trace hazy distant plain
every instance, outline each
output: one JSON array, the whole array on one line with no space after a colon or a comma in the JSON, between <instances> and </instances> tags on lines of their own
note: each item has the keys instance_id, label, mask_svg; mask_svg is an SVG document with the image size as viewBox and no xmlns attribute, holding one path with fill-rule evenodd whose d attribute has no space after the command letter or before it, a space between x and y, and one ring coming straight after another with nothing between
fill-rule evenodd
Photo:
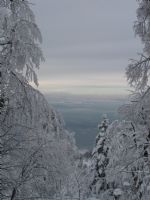
<instances>
[{"instance_id":1,"label":"hazy distant plain","mask_svg":"<svg viewBox=\"0 0 150 200\"><path fill-rule=\"evenodd\" d=\"M95 142L95 138L98 133L98 129L97 128L98 124L102 118L103 114L107 114L110 121L111 122L114 120L118 119L119 116L118 111L119 107L124 104L126 100L126 96L100 96L92 95L94 96L86 95L72 95L60 93L56 93L52 94L46 95L46 97L51 106L55 107L63 116L66 126L67 129L75 133L76 142L78 147L82 149L92 149L93 146Z\"/></svg>"}]
</instances>

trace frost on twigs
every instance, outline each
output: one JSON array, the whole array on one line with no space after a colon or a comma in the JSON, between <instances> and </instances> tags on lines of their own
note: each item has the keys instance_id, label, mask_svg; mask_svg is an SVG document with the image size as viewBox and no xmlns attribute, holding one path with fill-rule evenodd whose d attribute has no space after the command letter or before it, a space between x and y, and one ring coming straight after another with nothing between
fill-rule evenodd
<instances>
[{"instance_id":1,"label":"frost on twigs","mask_svg":"<svg viewBox=\"0 0 150 200\"><path fill-rule=\"evenodd\" d=\"M144 52L140 55L140 59L138 60L132 60L128 67L126 73L127 77L127 81L128 79L130 85L134 87L138 90L142 90L146 89L149 83L150 63L150 1L146 0L140 0L139 2L139 6L137 10L137 20L134 25L134 30L136 35L139 36L144 46L143 51Z\"/></svg>"},{"instance_id":2,"label":"frost on twigs","mask_svg":"<svg viewBox=\"0 0 150 200\"><path fill-rule=\"evenodd\" d=\"M42 39L40 32L35 22L34 15L29 6L29 1L25 0L0 0L0 85L0 138L1 174L0 199L4 200L41 199L52 199L57 194L60 198L67 193L67 185L72 173L71 169L74 165L74 156L76 148L72 135L65 129L60 116L55 110L49 108L49 105L42 94L38 91L32 88L28 83L33 80L35 84L38 85L36 70L39 66L43 58L42 52L39 46Z\"/></svg>"},{"instance_id":3,"label":"frost on twigs","mask_svg":"<svg viewBox=\"0 0 150 200\"><path fill-rule=\"evenodd\" d=\"M13 73L18 74L23 76L26 81L33 81L37 86L38 84L37 78L35 70L39 68L40 62L44 60L41 49L40 49L39 45L42 41L42 37L39 29L35 22L34 15L28 4L28 1L13 0L15 1L2 1L0 10L2 10L1 14L0 23L0 37L1 59L1 63L3 63L1 67L1 71L3 72L3 76L7 77L9 80L9 74Z\"/></svg>"}]
</instances>

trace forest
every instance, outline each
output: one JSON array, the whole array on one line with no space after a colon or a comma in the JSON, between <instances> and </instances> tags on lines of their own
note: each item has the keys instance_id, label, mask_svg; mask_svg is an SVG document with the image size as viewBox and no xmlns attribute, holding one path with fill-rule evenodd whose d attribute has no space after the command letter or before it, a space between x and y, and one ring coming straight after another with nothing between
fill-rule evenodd
<instances>
[{"instance_id":1,"label":"forest","mask_svg":"<svg viewBox=\"0 0 150 200\"><path fill-rule=\"evenodd\" d=\"M119 109L120 119L110 122L106 114L103 115L103 119L98 125L98 132L92 152L83 152L77 147L74 134L65 128L65 123L62 116L59 112L49 105L43 94L38 89L38 82L37 71L40 67L40 65L45 59L41 48L42 38L41 32L36 23L35 17L30 0L0 0L0 199L3 200L128 200L150 200L150 89L149 85L150 69L150 0L137 0L136 21L133 26L134 33L141 41L143 48L136 61L133 57L124 71L129 85L132 89L128 103L122 105Z\"/></svg>"}]
</instances>

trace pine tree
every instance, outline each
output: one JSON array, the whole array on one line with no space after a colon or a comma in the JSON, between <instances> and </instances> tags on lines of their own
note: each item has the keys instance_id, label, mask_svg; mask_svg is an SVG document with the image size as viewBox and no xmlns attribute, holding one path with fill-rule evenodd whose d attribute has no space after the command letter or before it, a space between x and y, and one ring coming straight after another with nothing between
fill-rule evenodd
<instances>
[{"instance_id":1,"label":"pine tree","mask_svg":"<svg viewBox=\"0 0 150 200\"><path fill-rule=\"evenodd\" d=\"M105 169L106 171L106 167L108 164L108 156L107 158L108 151L108 147L106 144L107 133L107 129L109 124L109 119L108 121L106 114L103 118L103 119L99 125L98 126L99 132L97 137L96 138L96 146L94 149L92 154L93 158L93 171L94 175L93 180L90 186L91 189L95 194L99 194L103 191L107 190L108 186L107 182L106 181L106 174Z\"/></svg>"}]
</instances>

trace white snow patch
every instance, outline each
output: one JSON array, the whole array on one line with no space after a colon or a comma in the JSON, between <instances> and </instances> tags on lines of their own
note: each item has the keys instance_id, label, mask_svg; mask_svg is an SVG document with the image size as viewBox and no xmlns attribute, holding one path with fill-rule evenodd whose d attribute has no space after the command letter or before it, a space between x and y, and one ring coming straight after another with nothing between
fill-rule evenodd
<instances>
[{"instance_id":1,"label":"white snow patch","mask_svg":"<svg viewBox=\"0 0 150 200\"><path fill-rule=\"evenodd\" d=\"M130 186L130 183L127 181L126 181L122 184L125 186Z\"/></svg>"},{"instance_id":2,"label":"white snow patch","mask_svg":"<svg viewBox=\"0 0 150 200\"><path fill-rule=\"evenodd\" d=\"M121 196L122 194L122 190L120 188L116 188L118 189L115 189L113 193L114 193L114 196Z\"/></svg>"}]
</instances>

